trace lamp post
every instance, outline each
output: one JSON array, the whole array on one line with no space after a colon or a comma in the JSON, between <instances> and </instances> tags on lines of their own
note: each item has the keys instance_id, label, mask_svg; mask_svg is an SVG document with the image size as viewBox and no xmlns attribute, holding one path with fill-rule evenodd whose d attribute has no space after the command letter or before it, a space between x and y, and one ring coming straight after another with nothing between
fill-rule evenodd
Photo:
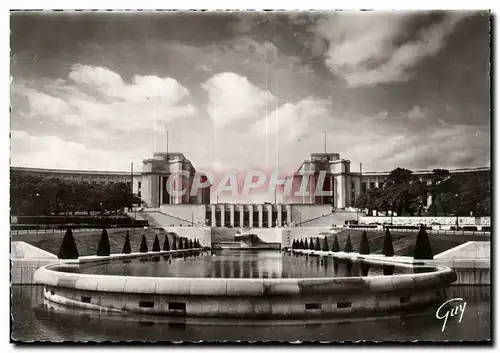
<instances>
[{"instance_id":1,"label":"lamp post","mask_svg":"<svg viewBox=\"0 0 500 353\"><path fill-rule=\"evenodd\" d=\"M41 194L37 192L35 195L35 205L36 221L36 231L38 235L39 222L38 213L38 199L40 195Z\"/></svg>"}]
</instances>

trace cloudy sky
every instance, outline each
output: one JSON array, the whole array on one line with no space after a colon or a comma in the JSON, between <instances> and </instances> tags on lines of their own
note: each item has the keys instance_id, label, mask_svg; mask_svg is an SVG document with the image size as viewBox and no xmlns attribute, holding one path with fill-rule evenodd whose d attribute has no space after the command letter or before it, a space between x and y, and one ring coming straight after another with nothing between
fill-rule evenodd
<instances>
[{"instance_id":1,"label":"cloudy sky","mask_svg":"<svg viewBox=\"0 0 500 353\"><path fill-rule=\"evenodd\" d=\"M400 166L416 170L440 167L486 166L490 164L489 57L489 18L487 13L451 12L338 12L290 13L152 13L53 14L19 13L11 15L11 164L17 166L103 170L128 170L131 160L138 170L143 159L166 149L166 129L170 137L169 150L184 153L199 170L246 170L251 168L293 170L312 152L324 152L324 131L327 136L327 150L350 160L355 171L362 161L364 171L385 171Z\"/></svg>"}]
</instances>

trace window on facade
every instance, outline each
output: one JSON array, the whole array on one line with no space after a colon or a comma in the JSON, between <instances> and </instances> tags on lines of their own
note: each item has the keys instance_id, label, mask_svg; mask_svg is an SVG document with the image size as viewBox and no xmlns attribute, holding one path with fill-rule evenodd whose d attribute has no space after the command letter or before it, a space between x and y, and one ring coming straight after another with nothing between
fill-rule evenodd
<instances>
[{"instance_id":1,"label":"window on facade","mask_svg":"<svg viewBox=\"0 0 500 353\"><path fill-rule=\"evenodd\" d=\"M138 189L141 189L141 183L139 180L138 185Z\"/></svg>"},{"instance_id":2,"label":"window on facade","mask_svg":"<svg viewBox=\"0 0 500 353\"><path fill-rule=\"evenodd\" d=\"M141 197L141 191L138 191L138 197Z\"/></svg>"},{"instance_id":3,"label":"window on facade","mask_svg":"<svg viewBox=\"0 0 500 353\"><path fill-rule=\"evenodd\" d=\"M375 188L375 183L373 182L370 183L370 187L371 189Z\"/></svg>"}]
</instances>

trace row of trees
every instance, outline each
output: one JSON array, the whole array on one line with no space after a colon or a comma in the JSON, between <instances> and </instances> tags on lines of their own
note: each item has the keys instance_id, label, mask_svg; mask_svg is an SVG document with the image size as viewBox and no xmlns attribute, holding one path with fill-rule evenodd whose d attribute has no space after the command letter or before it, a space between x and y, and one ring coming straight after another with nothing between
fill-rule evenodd
<instances>
[{"instance_id":1,"label":"row of trees","mask_svg":"<svg viewBox=\"0 0 500 353\"><path fill-rule=\"evenodd\" d=\"M119 183L104 185L60 180L53 178L43 178L11 173L10 193L11 209L12 214L20 216L25 215L68 215L78 213L85 213L89 215L93 212L103 213L108 212L116 214L121 209L140 203L140 199L134 195L127 184Z\"/></svg>"},{"instance_id":2,"label":"row of trees","mask_svg":"<svg viewBox=\"0 0 500 353\"><path fill-rule=\"evenodd\" d=\"M340 247L337 235L335 235L331 249L326 236L324 238L321 246L319 237L316 237L315 241L311 238L308 242L308 239L302 240L294 240L292 243L292 249L340 252ZM414 259L433 259L433 253L430 241L424 226L422 225L417 235L414 252ZM386 256L391 257L395 255L393 246L392 235L387 227L385 233L382 253ZM359 251L360 254L370 254L370 247L367 233L363 230ZM349 253L354 252L350 234L348 234L345 245L344 252Z\"/></svg>"},{"instance_id":3,"label":"row of trees","mask_svg":"<svg viewBox=\"0 0 500 353\"><path fill-rule=\"evenodd\" d=\"M171 246L166 234L162 249L160 247L160 243L157 234L155 237L151 250L152 252L184 250L189 249L198 249L202 247L198 239L189 239L182 237L174 238ZM66 232L60 247L58 254L58 258L63 259L76 259L80 256L73 235L72 230L69 228ZM109 256L111 253L111 249L108 234L106 229L103 229L99 241L96 252L96 256ZM129 233L127 230L125 241L121 253L125 254L129 254L132 252ZM149 251L145 235L143 235L140 246L139 252L146 253Z\"/></svg>"},{"instance_id":4,"label":"row of trees","mask_svg":"<svg viewBox=\"0 0 500 353\"><path fill-rule=\"evenodd\" d=\"M444 215L469 216L489 216L491 204L491 181L489 172L460 173L450 174L449 170L439 169L434 169L432 173L424 178L413 174L409 169L397 168L390 173L385 184L381 187L370 189L355 200L354 207L387 214L392 212L398 215L418 216L427 215L435 216ZM427 199L431 195L431 205L427 206Z\"/></svg>"}]
</instances>

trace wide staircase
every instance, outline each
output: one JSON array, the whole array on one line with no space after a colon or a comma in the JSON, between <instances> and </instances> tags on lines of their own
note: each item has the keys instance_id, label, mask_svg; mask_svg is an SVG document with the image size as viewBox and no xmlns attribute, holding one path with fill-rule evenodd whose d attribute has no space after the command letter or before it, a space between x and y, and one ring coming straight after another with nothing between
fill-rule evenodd
<instances>
[{"instance_id":1,"label":"wide staircase","mask_svg":"<svg viewBox=\"0 0 500 353\"><path fill-rule=\"evenodd\" d=\"M212 227L211 230L212 243L231 242L235 242L235 236L239 230L232 228Z\"/></svg>"},{"instance_id":2,"label":"wide staircase","mask_svg":"<svg viewBox=\"0 0 500 353\"><path fill-rule=\"evenodd\" d=\"M136 214L143 219L148 220L150 226L162 227L175 226L187 226L185 227L194 226L201 226L201 224L194 223L189 220L183 219L179 217L163 213L159 211L141 211Z\"/></svg>"}]
</instances>

